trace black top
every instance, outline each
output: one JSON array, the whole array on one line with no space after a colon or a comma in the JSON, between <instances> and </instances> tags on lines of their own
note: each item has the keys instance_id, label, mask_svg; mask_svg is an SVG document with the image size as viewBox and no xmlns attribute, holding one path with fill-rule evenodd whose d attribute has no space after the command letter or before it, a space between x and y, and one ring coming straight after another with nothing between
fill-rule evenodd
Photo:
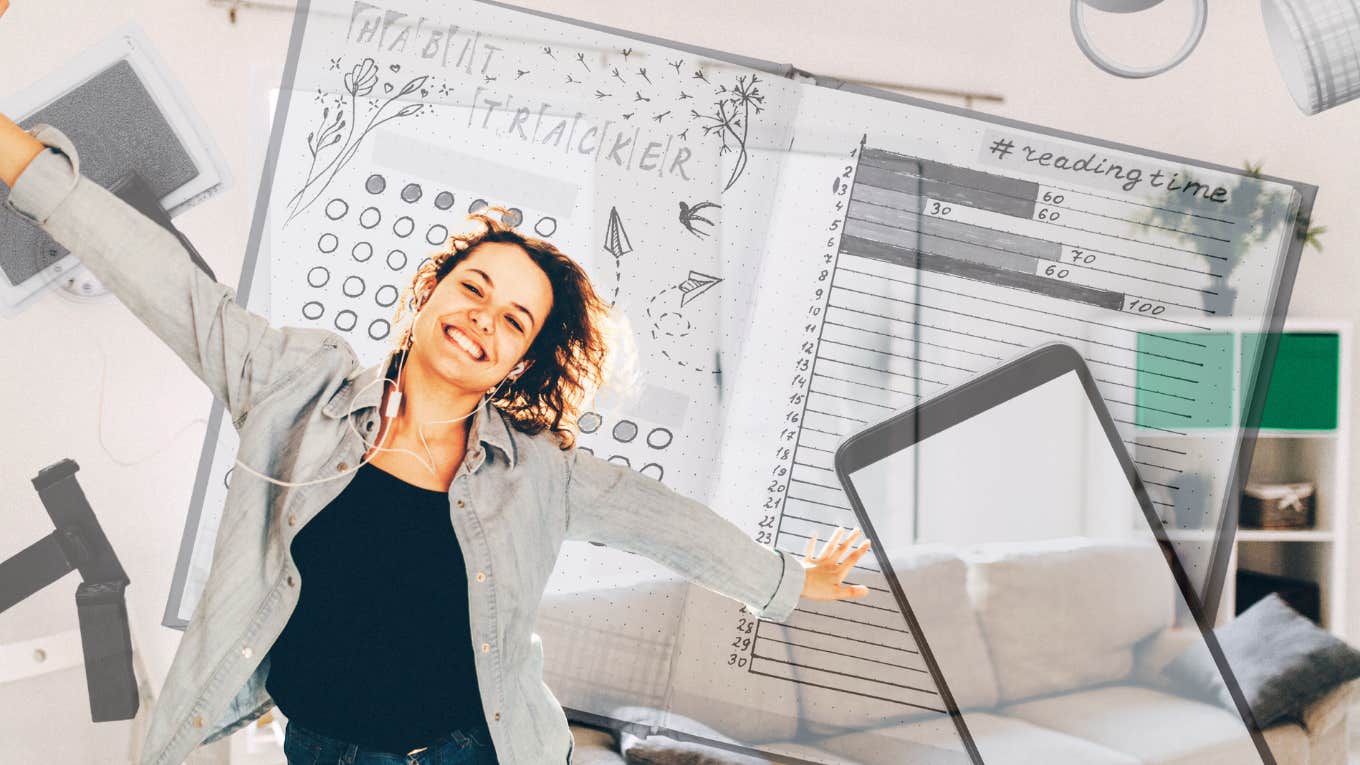
<instances>
[{"instance_id":1,"label":"black top","mask_svg":"<svg viewBox=\"0 0 1360 765\"><path fill-rule=\"evenodd\" d=\"M401 754L429 744L456 729L486 728L475 671L464 562L450 519L448 494L414 486L372 465L363 464L345 489L298 533L290 546L302 581L298 605L271 651L267 689L282 712L301 726L363 747Z\"/></svg>"}]
</instances>

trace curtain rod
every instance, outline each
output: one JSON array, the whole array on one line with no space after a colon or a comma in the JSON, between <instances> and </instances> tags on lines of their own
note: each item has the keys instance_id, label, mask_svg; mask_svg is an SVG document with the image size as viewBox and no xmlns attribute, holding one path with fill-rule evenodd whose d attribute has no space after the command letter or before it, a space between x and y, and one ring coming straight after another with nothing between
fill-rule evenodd
<instances>
[{"instance_id":1,"label":"curtain rod","mask_svg":"<svg viewBox=\"0 0 1360 765\"><path fill-rule=\"evenodd\" d=\"M979 101L995 103L1004 103L1004 97L998 94L943 88L874 80L867 80L850 77L840 77L833 74L828 76L857 85L917 94L931 95L958 99L964 101L967 108L972 108L974 103ZM208 0L209 6L226 8L228 17L231 23L236 24L238 10L245 9L294 13L297 5L265 0ZM322 11L317 12L337 16L343 15Z\"/></svg>"}]
</instances>

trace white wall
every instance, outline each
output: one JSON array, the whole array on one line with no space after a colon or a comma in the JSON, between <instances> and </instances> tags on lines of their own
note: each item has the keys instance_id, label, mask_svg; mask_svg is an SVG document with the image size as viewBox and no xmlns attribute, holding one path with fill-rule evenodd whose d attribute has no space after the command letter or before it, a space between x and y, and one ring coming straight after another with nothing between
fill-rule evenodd
<instances>
[{"instance_id":1,"label":"white wall","mask_svg":"<svg viewBox=\"0 0 1360 765\"><path fill-rule=\"evenodd\" d=\"M1255 2L1214 2L1203 43L1187 63L1167 74L1144 81L1117 81L1088 64L1070 39L1066 3L870 0L839 5L803 0L774 3L697 0L662 5L631 0L533 0L534 8L687 42L799 65L810 71L857 79L921 84L1004 94L1006 101L989 112L1234 166L1246 159L1264 161L1267 172L1320 186L1314 219L1328 226L1325 252L1308 251L1300 268L1291 315L1357 317L1357 266L1351 249L1360 243L1360 189L1355 150L1360 131L1360 102L1309 119L1298 113L1278 77ZM202 423L168 439L209 410L208 391L116 301L81 306L47 294L15 319L0 321L0 344L6 364L0 383L6 438L0 450L0 557L7 557L51 530L29 481L39 469L68 455L81 464L79 478L132 579L129 601L138 638L147 651L154 684L158 689L181 633L159 627L201 446ZM292 14L243 8L235 26L205 0L15 0L0 25L0 91L9 92L37 79L127 20L138 21L186 88L225 154L236 180L232 189L177 220L224 282L237 283L254 203L250 121L259 111L249 102L252 66L282 67ZM0 644L74 628L74 576L0 617ZM1176 44L1147 36L1158 26L1177 30L1188 2L1173 0L1144 20L1130 18L1125 42L1163 50ZM121 459L169 447L133 468L116 465L101 448L97 437L99 358L96 341L111 353L104 396L104 442Z\"/></svg>"}]
</instances>

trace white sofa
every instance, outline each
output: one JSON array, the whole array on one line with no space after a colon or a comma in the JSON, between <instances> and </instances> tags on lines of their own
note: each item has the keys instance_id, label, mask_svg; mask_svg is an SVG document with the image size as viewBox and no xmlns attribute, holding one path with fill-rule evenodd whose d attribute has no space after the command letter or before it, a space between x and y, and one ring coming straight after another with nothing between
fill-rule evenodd
<instances>
[{"instance_id":1,"label":"white sofa","mask_svg":"<svg viewBox=\"0 0 1360 765\"><path fill-rule=\"evenodd\" d=\"M1170 661L1199 637L1197 632L1173 626L1173 592L1147 587L1113 609L1106 601L1114 577L1165 577L1165 563L1153 548L1068 540L1055 543L983 546L958 554L941 549L923 550L893 564L922 624L948 625L948 635L926 635L988 765L1071 763L1085 765L1231 765L1258 761L1239 717L1216 705L1174 693L1163 671ZM1359 681L1337 688L1307 707L1301 721L1277 724L1265 731L1266 742L1279 765L1344 765L1347 761L1348 714L1360 687ZM884 730L851 733L810 742L772 742L770 750L809 760L864 765L884 763ZM616 762L617 738L577 727L576 763ZM719 721L704 721L720 730Z\"/></svg>"}]
</instances>

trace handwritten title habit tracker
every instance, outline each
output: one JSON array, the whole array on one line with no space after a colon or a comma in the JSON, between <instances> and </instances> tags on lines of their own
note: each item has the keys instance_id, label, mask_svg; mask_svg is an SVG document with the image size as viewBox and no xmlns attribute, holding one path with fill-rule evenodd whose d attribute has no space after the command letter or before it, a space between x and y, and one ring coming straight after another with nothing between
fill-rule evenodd
<instances>
[{"instance_id":1,"label":"handwritten title habit tracker","mask_svg":"<svg viewBox=\"0 0 1360 765\"><path fill-rule=\"evenodd\" d=\"M687 146L677 144L675 134L667 134L663 140L654 140L642 126L629 122L631 114L624 121L606 120L602 126L591 124L591 115L577 110L569 117L559 115L552 104L541 100L534 106L513 105L514 94L485 84L476 88L470 99L467 125L545 146L561 147L564 152L593 156L621 168L691 180L686 167L694 152ZM496 82L488 73L504 48L484 39L481 32L422 16L412 18L411 14L358 0L353 3L346 40L357 47L370 46L378 52L412 55L424 61L482 76L489 82Z\"/></svg>"}]
</instances>

